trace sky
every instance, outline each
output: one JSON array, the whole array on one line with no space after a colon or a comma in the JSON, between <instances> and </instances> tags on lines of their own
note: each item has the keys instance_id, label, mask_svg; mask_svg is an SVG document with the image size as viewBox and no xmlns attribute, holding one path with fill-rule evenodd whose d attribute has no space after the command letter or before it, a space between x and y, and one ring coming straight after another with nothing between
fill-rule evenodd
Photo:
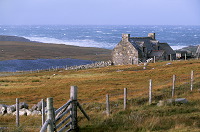
<instances>
[{"instance_id":1,"label":"sky","mask_svg":"<svg viewBox=\"0 0 200 132\"><path fill-rule=\"evenodd\" d=\"M0 25L200 25L200 0L0 0Z\"/></svg>"}]
</instances>

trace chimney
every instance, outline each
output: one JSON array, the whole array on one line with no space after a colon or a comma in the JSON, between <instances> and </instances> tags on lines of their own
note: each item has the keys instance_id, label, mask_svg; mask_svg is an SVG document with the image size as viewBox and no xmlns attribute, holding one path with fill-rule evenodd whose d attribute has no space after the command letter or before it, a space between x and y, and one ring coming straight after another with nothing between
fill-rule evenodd
<instances>
[{"instance_id":1,"label":"chimney","mask_svg":"<svg viewBox=\"0 0 200 132\"><path fill-rule=\"evenodd\" d=\"M128 42L130 37L130 34L122 34L122 41L124 41Z\"/></svg>"},{"instance_id":2,"label":"chimney","mask_svg":"<svg viewBox=\"0 0 200 132\"><path fill-rule=\"evenodd\" d=\"M148 33L148 37L150 37L155 40L155 33Z\"/></svg>"}]
</instances>

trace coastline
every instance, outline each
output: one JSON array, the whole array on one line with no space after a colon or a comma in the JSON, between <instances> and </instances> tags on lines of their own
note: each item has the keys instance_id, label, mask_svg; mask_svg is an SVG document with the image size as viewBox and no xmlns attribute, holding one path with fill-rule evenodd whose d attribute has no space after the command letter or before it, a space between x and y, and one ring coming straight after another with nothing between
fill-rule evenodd
<instances>
[{"instance_id":1,"label":"coastline","mask_svg":"<svg viewBox=\"0 0 200 132\"><path fill-rule=\"evenodd\" d=\"M110 60L111 56L111 50L100 48L86 47L82 47L62 44L44 43L32 41L22 37L0 35L0 53L1 51L0 58L0 72L8 72L25 71L47 69L58 68L56 67L62 68L68 66L82 65L86 64L90 64L97 61L106 61Z\"/></svg>"},{"instance_id":2,"label":"coastline","mask_svg":"<svg viewBox=\"0 0 200 132\"><path fill-rule=\"evenodd\" d=\"M82 47L69 45L61 44L56 44L33 42L29 42L9 41L0 41L1 53L0 60L15 60L17 59L22 60L26 60L45 59L65 59L67 58L84 60L99 61L105 61L110 60L111 56L111 50L107 49L100 48L86 47Z\"/></svg>"}]
</instances>

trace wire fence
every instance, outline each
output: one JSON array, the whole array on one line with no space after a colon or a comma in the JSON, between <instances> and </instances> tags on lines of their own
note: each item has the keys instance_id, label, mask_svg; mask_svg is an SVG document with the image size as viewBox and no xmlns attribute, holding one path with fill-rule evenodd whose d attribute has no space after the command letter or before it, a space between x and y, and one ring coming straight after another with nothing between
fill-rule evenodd
<instances>
[{"instance_id":1,"label":"wire fence","mask_svg":"<svg viewBox=\"0 0 200 132\"><path fill-rule=\"evenodd\" d=\"M165 100L173 98L188 98L191 97L192 93L196 93L200 92L200 71L193 71L191 73L183 74L180 76L176 76L175 81L174 97L172 95L173 80L173 76L170 77L172 78L157 81L158 80L152 80L152 101L155 105L156 104L161 100ZM132 105L134 104L141 105L148 104L149 98L149 80L143 83L147 83L143 87L136 89L128 88L127 91L127 101L128 105ZM124 93L124 89L123 88L119 91L120 90L113 91L110 93L106 93L109 95L109 99L111 106L110 106L113 112L116 109L123 108ZM83 104L99 104L100 109L102 110L106 110L106 95L102 95L104 96L100 96L86 99L79 99L79 101ZM158 81L155 83L153 82ZM193 76L192 73L193 72Z\"/></svg>"},{"instance_id":2,"label":"wire fence","mask_svg":"<svg viewBox=\"0 0 200 132\"><path fill-rule=\"evenodd\" d=\"M175 93L174 98L185 98L190 97L193 92L200 92L200 71L193 71L193 74L189 72L187 73L181 74L180 76L176 76L175 85ZM172 88L173 84L172 75L170 78L166 79L156 80L152 80L152 102L155 103L159 102L159 100L165 100L171 98L172 98ZM141 105L148 104L149 98L149 80L146 80L145 84L144 86L136 89L130 88L127 89L127 106L130 107L130 105L135 105L133 104ZM91 111L104 111L107 109L106 106L106 95L95 97L84 99L78 99L78 100L83 106L93 105L88 108ZM27 130L27 132L29 128L30 130L34 129L39 131L42 125L42 119L41 115L37 115L39 116L26 116L20 117L20 126ZM124 102L124 92L123 88L120 90L112 91L112 93L108 93L109 95L110 104L111 110L112 112L123 109ZM8 115L6 116L0 116L0 131L4 129L11 128L15 129L16 123L16 116L14 115ZM25 100L20 100L20 102L26 102L29 106L29 108L37 103L42 100L36 97L35 102L28 103L30 102ZM16 103L15 100L8 101L2 100L0 100L0 104L6 104L13 105ZM153 82L155 81L156 83ZM192 90L191 88L192 85Z\"/></svg>"}]
</instances>

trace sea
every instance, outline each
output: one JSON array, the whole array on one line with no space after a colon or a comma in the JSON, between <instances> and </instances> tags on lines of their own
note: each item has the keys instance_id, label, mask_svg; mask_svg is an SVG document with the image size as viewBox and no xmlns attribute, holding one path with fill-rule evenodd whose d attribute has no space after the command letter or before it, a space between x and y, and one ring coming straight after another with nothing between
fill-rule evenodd
<instances>
[{"instance_id":1,"label":"sea","mask_svg":"<svg viewBox=\"0 0 200 132\"><path fill-rule=\"evenodd\" d=\"M180 49L192 45L200 45L200 25L142 25L19 25L0 25L0 35L8 35L24 37L32 41L42 42L47 43L61 44L72 45L87 47L95 47L109 49L113 49L118 43L121 39L122 33L127 33L131 35L131 37L146 37L150 33L156 33L156 39L163 43L167 43L174 49Z\"/></svg>"}]
</instances>

